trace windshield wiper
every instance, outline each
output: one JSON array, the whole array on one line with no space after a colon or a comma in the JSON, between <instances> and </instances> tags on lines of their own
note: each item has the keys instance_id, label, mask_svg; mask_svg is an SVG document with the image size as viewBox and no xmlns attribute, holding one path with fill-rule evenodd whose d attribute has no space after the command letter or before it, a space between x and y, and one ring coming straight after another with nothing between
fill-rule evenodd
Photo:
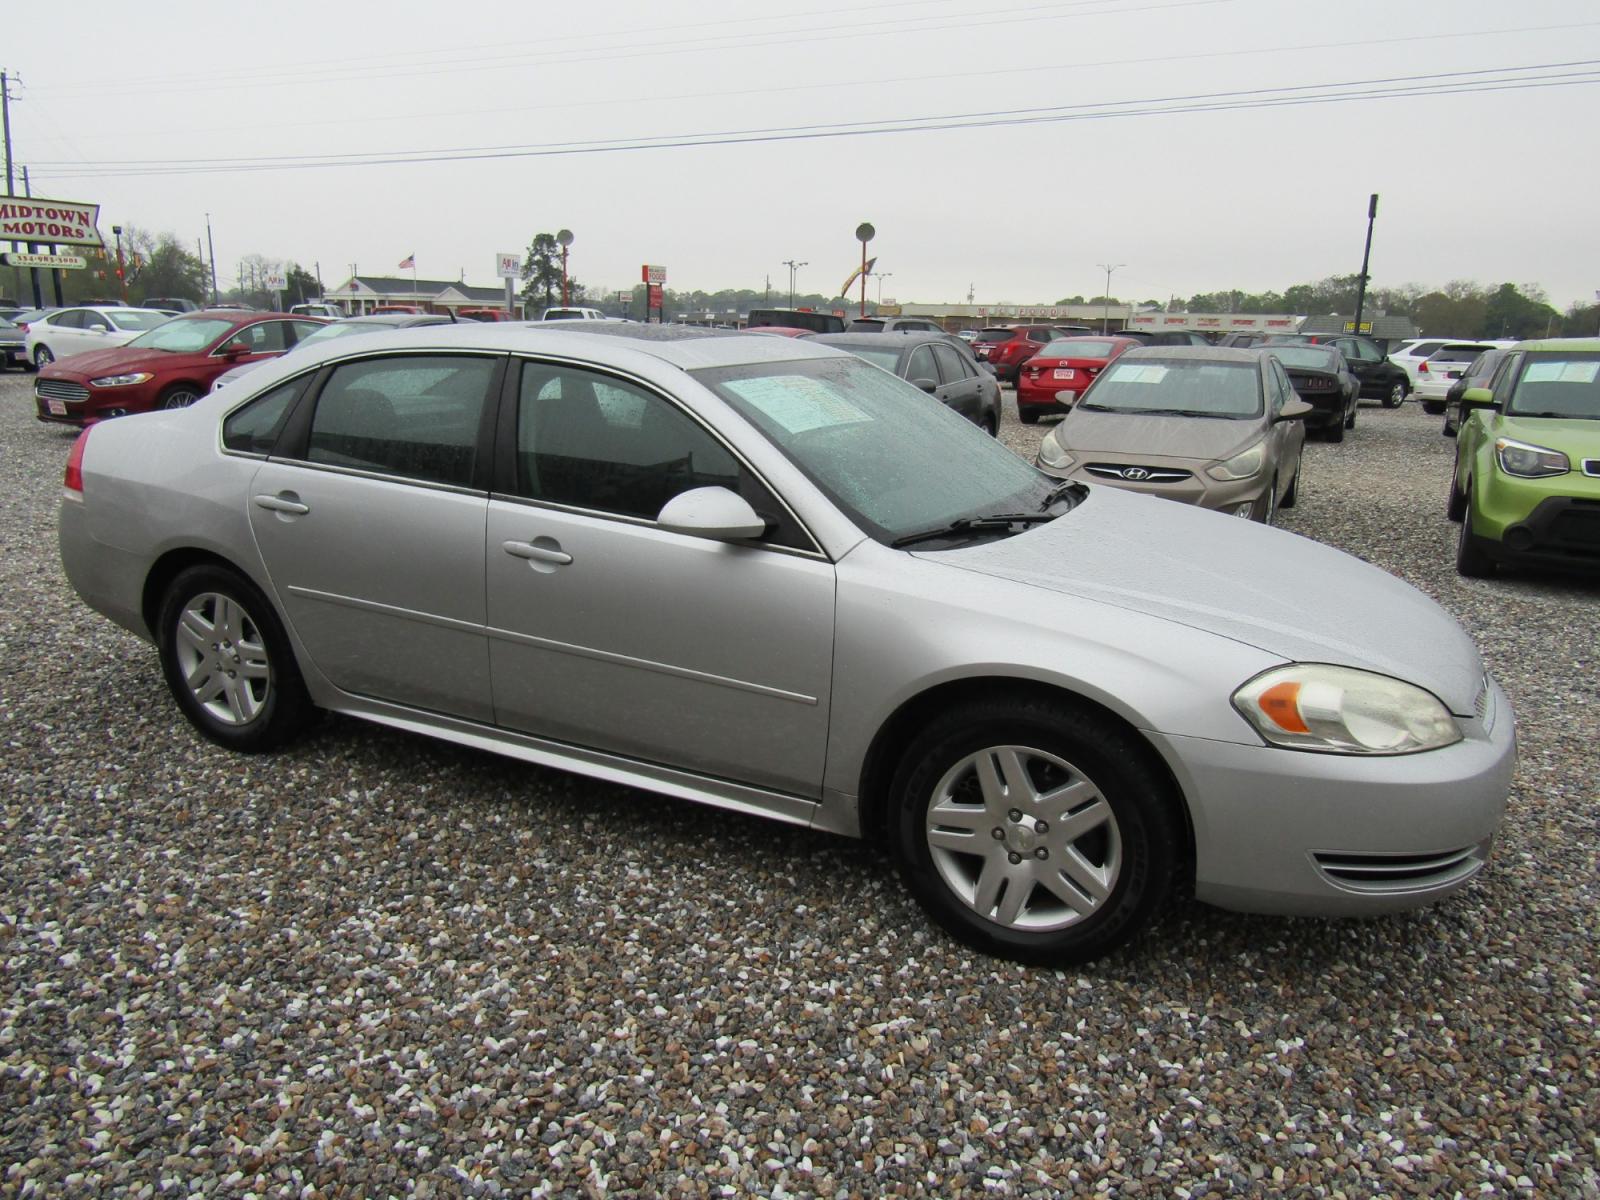
<instances>
[{"instance_id":1,"label":"windshield wiper","mask_svg":"<svg viewBox=\"0 0 1600 1200\"><path fill-rule=\"evenodd\" d=\"M1071 496L1075 504L1083 499L1087 492L1087 488L1079 482L1070 480L1058 484L1049 490L1039 507L1041 512L1045 511L1061 500Z\"/></svg>"},{"instance_id":2,"label":"windshield wiper","mask_svg":"<svg viewBox=\"0 0 1600 1200\"><path fill-rule=\"evenodd\" d=\"M903 535L889 543L891 547L896 548L920 542L986 530L1003 530L1015 525L1031 525L1055 520L1055 515L1043 512L994 514L960 518L944 526Z\"/></svg>"},{"instance_id":3,"label":"windshield wiper","mask_svg":"<svg viewBox=\"0 0 1600 1200\"><path fill-rule=\"evenodd\" d=\"M1585 414L1573 412L1545 411L1528 412L1524 411L1507 412L1509 417L1525 417L1555 419L1597 419L1591 414Z\"/></svg>"}]
</instances>

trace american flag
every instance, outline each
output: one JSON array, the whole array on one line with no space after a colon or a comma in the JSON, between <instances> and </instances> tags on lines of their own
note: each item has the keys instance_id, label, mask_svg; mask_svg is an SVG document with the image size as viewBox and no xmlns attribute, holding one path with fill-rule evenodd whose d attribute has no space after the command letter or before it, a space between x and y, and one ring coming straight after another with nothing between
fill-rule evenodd
<instances>
[{"instance_id":1,"label":"american flag","mask_svg":"<svg viewBox=\"0 0 1600 1200\"><path fill-rule=\"evenodd\" d=\"M414 254L408 256L398 264L399 269L415 269L415 261Z\"/></svg>"}]
</instances>

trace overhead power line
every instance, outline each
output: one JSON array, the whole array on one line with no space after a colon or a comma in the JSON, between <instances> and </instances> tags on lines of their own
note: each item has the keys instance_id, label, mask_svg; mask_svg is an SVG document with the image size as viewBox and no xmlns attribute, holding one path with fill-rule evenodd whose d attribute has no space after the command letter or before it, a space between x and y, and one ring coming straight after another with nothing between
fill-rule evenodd
<instances>
[{"instance_id":1,"label":"overhead power line","mask_svg":"<svg viewBox=\"0 0 1600 1200\"><path fill-rule=\"evenodd\" d=\"M1600 59L1510 67L1164 97L850 122L496 146L469 146L413 151L202 159L143 160L81 165L51 172L59 178L104 177L246 172L541 157L849 137L1226 111L1543 88L1600 83Z\"/></svg>"}]
</instances>

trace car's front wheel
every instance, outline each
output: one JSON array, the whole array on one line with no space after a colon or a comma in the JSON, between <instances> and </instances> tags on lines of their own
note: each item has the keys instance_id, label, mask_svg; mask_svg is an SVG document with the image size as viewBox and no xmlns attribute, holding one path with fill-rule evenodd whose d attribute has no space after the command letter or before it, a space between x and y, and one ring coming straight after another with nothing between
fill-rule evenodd
<instances>
[{"instance_id":1,"label":"car's front wheel","mask_svg":"<svg viewBox=\"0 0 1600 1200\"><path fill-rule=\"evenodd\" d=\"M1401 406L1407 394L1407 389L1404 383L1396 382L1392 386L1382 402L1385 408L1396 408Z\"/></svg>"},{"instance_id":2,"label":"car's front wheel","mask_svg":"<svg viewBox=\"0 0 1600 1200\"><path fill-rule=\"evenodd\" d=\"M1421 405L1424 412L1430 415L1441 415L1445 412L1446 406L1444 401L1426 400L1422 400Z\"/></svg>"},{"instance_id":3,"label":"car's front wheel","mask_svg":"<svg viewBox=\"0 0 1600 1200\"><path fill-rule=\"evenodd\" d=\"M159 398L158 405L161 409L177 409L189 407L199 398L200 394L194 387L184 384L178 384L168 388Z\"/></svg>"},{"instance_id":4,"label":"car's front wheel","mask_svg":"<svg viewBox=\"0 0 1600 1200\"><path fill-rule=\"evenodd\" d=\"M47 345L39 344L35 349L33 360L36 368L41 368L55 362L55 357Z\"/></svg>"},{"instance_id":5,"label":"car's front wheel","mask_svg":"<svg viewBox=\"0 0 1600 1200\"><path fill-rule=\"evenodd\" d=\"M953 936L984 952L1021 961L1057 965L1091 960L1126 942L1146 923L1170 885L1179 853L1167 784L1134 737L1101 715L1062 702L997 700L951 709L930 723L904 753L893 786L892 852L903 881L922 906Z\"/></svg>"},{"instance_id":6,"label":"car's front wheel","mask_svg":"<svg viewBox=\"0 0 1600 1200\"><path fill-rule=\"evenodd\" d=\"M301 732L315 713L283 630L265 597L250 582L228 568L204 564L184 570L170 583L162 603L157 634L161 662L168 687L187 718L207 738L233 750L254 752L277 748Z\"/></svg>"},{"instance_id":7,"label":"car's front wheel","mask_svg":"<svg viewBox=\"0 0 1600 1200\"><path fill-rule=\"evenodd\" d=\"M1456 566L1459 575L1469 578L1486 578L1495 574L1496 562L1481 549L1481 540L1472 531L1473 520L1471 498L1468 494L1464 499L1463 514L1458 536Z\"/></svg>"},{"instance_id":8,"label":"car's front wheel","mask_svg":"<svg viewBox=\"0 0 1600 1200\"><path fill-rule=\"evenodd\" d=\"M1456 522L1462 521L1464 517L1467 503L1466 496L1460 484L1459 459L1453 468L1447 505L1447 519Z\"/></svg>"}]
</instances>

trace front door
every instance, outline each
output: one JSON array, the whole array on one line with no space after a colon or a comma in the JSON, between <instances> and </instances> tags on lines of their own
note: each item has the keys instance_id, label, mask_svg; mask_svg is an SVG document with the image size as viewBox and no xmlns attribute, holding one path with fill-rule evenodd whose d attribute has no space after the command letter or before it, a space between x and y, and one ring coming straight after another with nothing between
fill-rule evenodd
<instances>
[{"instance_id":1,"label":"front door","mask_svg":"<svg viewBox=\"0 0 1600 1200\"><path fill-rule=\"evenodd\" d=\"M567 365L527 362L517 389L514 478L488 505L488 629L497 721L510 729L810 798L819 795L826 747L834 620L834 570L762 484L707 430L666 397L624 380ZM734 544L670 532L653 521L664 502L680 492L710 485L737 491L771 522L764 541Z\"/></svg>"}]
</instances>

